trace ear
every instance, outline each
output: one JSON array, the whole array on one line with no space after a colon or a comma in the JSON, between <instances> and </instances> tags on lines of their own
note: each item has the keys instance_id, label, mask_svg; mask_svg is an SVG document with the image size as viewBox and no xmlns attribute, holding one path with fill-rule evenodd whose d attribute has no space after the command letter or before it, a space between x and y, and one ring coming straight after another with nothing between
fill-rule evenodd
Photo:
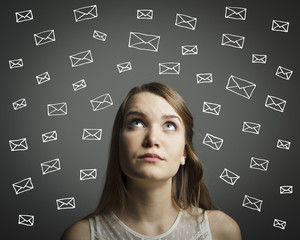
<instances>
[{"instance_id":1,"label":"ear","mask_svg":"<svg viewBox=\"0 0 300 240\"><path fill-rule=\"evenodd\" d=\"M183 165L185 165L185 161L187 156L187 152L185 147L184 151L180 164Z\"/></svg>"}]
</instances>

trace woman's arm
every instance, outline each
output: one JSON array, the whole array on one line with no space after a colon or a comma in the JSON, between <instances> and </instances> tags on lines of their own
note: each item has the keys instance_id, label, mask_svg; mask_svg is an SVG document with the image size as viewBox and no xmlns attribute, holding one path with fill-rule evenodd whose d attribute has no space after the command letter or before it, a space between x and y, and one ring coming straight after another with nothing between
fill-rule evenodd
<instances>
[{"instance_id":1,"label":"woman's arm","mask_svg":"<svg viewBox=\"0 0 300 240\"><path fill-rule=\"evenodd\" d=\"M75 223L65 230L61 238L61 240L90 240L90 236L89 221L87 220L82 220Z\"/></svg>"}]
</instances>

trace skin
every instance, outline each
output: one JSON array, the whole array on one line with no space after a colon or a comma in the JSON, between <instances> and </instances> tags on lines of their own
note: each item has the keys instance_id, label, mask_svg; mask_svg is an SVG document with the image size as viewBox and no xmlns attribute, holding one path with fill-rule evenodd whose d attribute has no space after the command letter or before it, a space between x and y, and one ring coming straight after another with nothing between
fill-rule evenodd
<instances>
[{"instance_id":1,"label":"skin","mask_svg":"<svg viewBox=\"0 0 300 240\"><path fill-rule=\"evenodd\" d=\"M127 186L129 194L128 204L123 215L119 216L119 212L117 208L115 213L120 217L120 220L133 230L144 235L153 236L161 234L167 231L173 224L178 215L179 209L171 202L171 187L172 177L177 173L179 166L185 164L186 151L185 150L185 133L184 124L181 118L165 99L152 93L145 92L137 94L133 97L125 114L124 125L122 129L120 141L120 163L122 170L127 177ZM221 211L211 210L208 213L209 222L212 234L213 240L240 240L241 236L239 227L233 219ZM77 222L65 231L62 240L86 240L90 239L90 235L89 224L87 220L83 220ZM139 156L147 153L156 153L163 159L156 162L149 162Z\"/></svg>"}]
</instances>

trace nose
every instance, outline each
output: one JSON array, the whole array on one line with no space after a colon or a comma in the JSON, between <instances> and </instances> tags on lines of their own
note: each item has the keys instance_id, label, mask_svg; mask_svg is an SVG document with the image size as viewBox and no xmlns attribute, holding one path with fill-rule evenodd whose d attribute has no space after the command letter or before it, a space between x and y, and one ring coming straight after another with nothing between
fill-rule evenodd
<instances>
[{"instance_id":1,"label":"nose","mask_svg":"<svg viewBox=\"0 0 300 240\"><path fill-rule=\"evenodd\" d=\"M154 147L158 148L160 147L159 138L159 133L158 128L157 130L155 126L150 126L146 132L145 137L143 143L143 147L148 148Z\"/></svg>"}]
</instances>

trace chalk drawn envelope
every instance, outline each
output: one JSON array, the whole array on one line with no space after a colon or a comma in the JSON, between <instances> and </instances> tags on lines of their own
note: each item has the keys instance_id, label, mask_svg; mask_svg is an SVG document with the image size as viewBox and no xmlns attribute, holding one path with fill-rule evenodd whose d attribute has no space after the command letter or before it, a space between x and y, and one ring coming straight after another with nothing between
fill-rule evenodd
<instances>
[{"instance_id":1,"label":"chalk drawn envelope","mask_svg":"<svg viewBox=\"0 0 300 240\"><path fill-rule=\"evenodd\" d=\"M215 150L220 150L221 147L223 143L223 139L220 138L208 133L207 132L203 140L203 144L210 147L211 148Z\"/></svg>"},{"instance_id":2,"label":"chalk drawn envelope","mask_svg":"<svg viewBox=\"0 0 300 240\"><path fill-rule=\"evenodd\" d=\"M277 219L274 219L273 223L273 227L282 229L283 231L285 229L286 225L286 221L281 220Z\"/></svg>"},{"instance_id":3,"label":"chalk drawn envelope","mask_svg":"<svg viewBox=\"0 0 300 240\"><path fill-rule=\"evenodd\" d=\"M34 216L32 215L24 215L20 214L18 219L18 223L19 225L32 226L34 225Z\"/></svg>"},{"instance_id":4,"label":"chalk drawn envelope","mask_svg":"<svg viewBox=\"0 0 300 240\"><path fill-rule=\"evenodd\" d=\"M277 20L273 20L272 22L272 26L271 30L274 31L283 32L287 33L289 28L289 22Z\"/></svg>"},{"instance_id":5,"label":"chalk drawn envelope","mask_svg":"<svg viewBox=\"0 0 300 240\"><path fill-rule=\"evenodd\" d=\"M57 209L58 210L70 209L74 209L75 207L75 198L73 197L70 197L66 198L56 199Z\"/></svg>"},{"instance_id":6,"label":"chalk drawn envelope","mask_svg":"<svg viewBox=\"0 0 300 240\"><path fill-rule=\"evenodd\" d=\"M41 167L43 175L61 170L61 166L60 161L57 157L57 159L55 159L41 163Z\"/></svg>"},{"instance_id":7,"label":"chalk drawn envelope","mask_svg":"<svg viewBox=\"0 0 300 240\"><path fill-rule=\"evenodd\" d=\"M196 45L183 45L182 47L181 45L182 51L182 55L194 55L198 54L198 46Z\"/></svg>"},{"instance_id":8,"label":"chalk drawn envelope","mask_svg":"<svg viewBox=\"0 0 300 240\"><path fill-rule=\"evenodd\" d=\"M198 73L200 74L196 74L197 83L212 83L213 81L212 73Z\"/></svg>"},{"instance_id":9,"label":"chalk drawn envelope","mask_svg":"<svg viewBox=\"0 0 300 240\"><path fill-rule=\"evenodd\" d=\"M38 46L52 42L56 41L54 30L48 30L38 33L34 34L35 44Z\"/></svg>"},{"instance_id":10,"label":"chalk drawn envelope","mask_svg":"<svg viewBox=\"0 0 300 240\"><path fill-rule=\"evenodd\" d=\"M125 72L131 70L132 70L131 62L129 60L128 62L124 62L119 64L117 64L117 68L120 74L121 73Z\"/></svg>"},{"instance_id":11,"label":"chalk drawn envelope","mask_svg":"<svg viewBox=\"0 0 300 240\"><path fill-rule=\"evenodd\" d=\"M250 99L252 95L255 88L256 88L256 84L238 77L231 75L228 80L228 82L226 88L228 90L240 96Z\"/></svg>"},{"instance_id":12,"label":"chalk drawn envelope","mask_svg":"<svg viewBox=\"0 0 300 240\"><path fill-rule=\"evenodd\" d=\"M204 100L203 107L203 112L206 113L215 115L219 115L221 109L221 105L219 104L209 102L205 102Z\"/></svg>"},{"instance_id":13,"label":"chalk drawn envelope","mask_svg":"<svg viewBox=\"0 0 300 240\"><path fill-rule=\"evenodd\" d=\"M224 169L220 176L218 177L227 183L231 185L234 185L236 182L240 177L240 176L233 172L225 168Z\"/></svg>"},{"instance_id":14,"label":"chalk drawn envelope","mask_svg":"<svg viewBox=\"0 0 300 240\"><path fill-rule=\"evenodd\" d=\"M162 74L175 74L179 75L180 73L180 63L176 62L167 62L163 63L159 63L159 72L160 76Z\"/></svg>"},{"instance_id":15,"label":"chalk drawn envelope","mask_svg":"<svg viewBox=\"0 0 300 240\"><path fill-rule=\"evenodd\" d=\"M280 66L279 66L276 71L275 75L283 79L288 80L290 79L293 73L293 71L284 67Z\"/></svg>"},{"instance_id":16,"label":"chalk drawn envelope","mask_svg":"<svg viewBox=\"0 0 300 240\"><path fill-rule=\"evenodd\" d=\"M108 35L104 33L96 30L94 30L93 34L93 38L94 38L101 41L106 41L107 36Z\"/></svg>"},{"instance_id":17,"label":"chalk drawn envelope","mask_svg":"<svg viewBox=\"0 0 300 240\"><path fill-rule=\"evenodd\" d=\"M252 63L255 63L266 64L267 60L267 55L259 54L252 54Z\"/></svg>"},{"instance_id":18,"label":"chalk drawn envelope","mask_svg":"<svg viewBox=\"0 0 300 240\"><path fill-rule=\"evenodd\" d=\"M90 50L85 50L87 51L83 51L70 56L69 56L71 63L72 67L76 67L87 64L92 63L93 63L93 59L92 54Z\"/></svg>"},{"instance_id":19,"label":"chalk drawn envelope","mask_svg":"<svg viewBox=\"0 0 300 240\"><path fill-rule=\"evenodd\" d=\"M289 150L291 145L291 142L289 141L278 139L277 144L277 146L275 147L279 148Z\"/></svg>"},{"instance_id":20,"label":"chalk drawn envelope","mask_svg":"<svg viewBox=\"0 0 300 240\"><path fill-rule=\"evenodd\" d=\"M27 106L26 100L27 99L24 98L20 99L12 103L14 110L18 110Z\"/></svg>"},{"instance_id":21,"label":"chalk drawn envelope","mask_svg":"<svg viewBox=\"0 0 300 240\"><path fill-rule=\"evenodd\" d=\"M83 79L81 80L80 80L72 84L73 88L74 91L78 91L86 87L87 86L85 80Z\"/></svg>"},{"instance_id":22,"label":"chalk drawn envelope","mask_svg":"<svg viewBox=\"0 0 300 240\"><path fill-rule=\"evenodd\" d=\"M17 23L20 23L21 22L33 20L33 15L32 10L24 10L26 11L15 12L16 20Z\"/></svg>"},{"instance_id":23,"label":"chalk drawn envelope","mask_svg":"<svg viewBox=\"0 0 300 240\"><path fill-rule=\"evenodd\" d=\"M292 194L293 192L293 186L287 185L285 186L280 186L280 194Z\"/></svg>"},{"instance_id":24,"label":"chalk drawn envelope","mask_svg":"<svg viewBox=\"0 0 300 240\"><path fill-rule=\"evenodd\" d=\"M244 198L242 205L244 207L261 212L261 211L263 200L258 199L247 195L245 195Z\"/></svg>"},{"instance_id":25,"label":"chalk drawn envelope","mask_svg":"<svg viewBox=\"0 0 300 240\"><path fill-rule=\"evenodd\" d=\"M232 47L235 48L242 49L244 45L245 38L246 37L237 35L225 33L223 34L222 35L222 40L221 45L226 46Z\"/></svg>"},{"instance_id":26,"label":"chalk drawn envelope","mask_svg":"<svg viewBox=\"0 0 300 240\"><path fill-rule=\"evenodd\" d=\"M158 52L159 43L160 39L160 36L147 34L136 32L130 32L128 47L132 48L136 48L136 49L149 51Z\"/></svg>"},{"instance_id":27,"label":"chalk drawn envelope","mask_svg":"<svg viewBox=\"0 0 300 240\"><path fill-rule=\"evenodd\" d=\"M147 9L138 9L137 12L137 19L145 19L150 20L148 19L153 19L153 10Z\"/></svg>"},{"instance_id":28,"label":"chalk drawn envelope","mask_svg":"<svg viewBox=\"0 0 300 240\"><path fill-rule=\"evenodd\" d=\"M57 140L57 132L55 131L49 131L51 132L43 133L42 136L42 140L44 143Z\"/></svg>"},{"instance_id":29,"label":"chalk drawn envelope","mask_svg":"<svg viewBox=\"0 0 300 240\"><path fill-rule=\"evenodd\" d=\"M109 93L108 93L101 95L91 100L90 100L93 110L94 111L98 111L106 108L113 105L113 102L111 97Z\"/></svg>"},{"instance_id":30,"label":"chalk drawn envelope","mask_svg":"<svg viewBox=\"0 0 300 240\"><path fill-rule=\"evenodd\" d=\"M52 116L67 115L67 103L63 102L61 103L47 104L47 108L48 116Z\"/></svg>"},{"instance_id":31,"label":"chalk drawn envelope","mask_svg":"<svg viewBox=\"0 0 300 240\"><path fill-rule=\"evenodd\" d=\"M265 106L265 107L270 108L276 111L283 112L285 108L286 104L286 101L280 98L274 96L268 95L266 99Z\"/></svg>"},{"instance_id":32,"label":"chalk drawn envelope","mask_svg":"<svg viewBox=\"0 0 300 240\"><path fill-rule=\"evenodd\" d=\"M83 169L81 170L80 171L80 180L87 180L96 179L97 177L97 169Z\"/></svg>"},{"instance_id":33,"label":"chalk drawn envelope","mask_svg":"<svg viewBox=\"0 0 300 240\"><path fill-rule=\"evenodd\" d=\"M189 29L191 30L195 30L197 22L197 18L193 17L183 14L177 13L176 15L175 26L176 26Z\"/></svg>"},{"instance_id":34,"label":"chalk drawn envelope","mask_svg":"<svg viewBox=\"0 0 300 240\"><path fill-rule=\"evenodd\" d=\"M256 134L259 134L261 126L261 125L257 123L244 121L243 124L242 131L244 132Z\"/></svg>"},{"instance_id":35,"label":"chalk drawn envelope","mask_svg":"<svg viewBox=\"0 0 300 240\"><path fill-rule=\"evenodd\" d=\"M20 59L9 60L9 65L10 69L12 69L16 68L23 67L23 61L20 57Z\"/></svg>"},{"instance_id":36,"label":"chalk drawn envelope","mask_svg":"<svg viewBox=\"0 0 300 240\"><path fill-rule=\"evenodd\" d=\"M44 83L50 80L50 74L47 72L45 72L36 76L37 83L40 84Z\"/></svg>"},{"instance_id":37,"label":"chalk drawn envelope","mask_svg":"<svg viewBox=\"0 0 300 240\"><path fill-rule=\"evenodd\" d=\"M73 10L73 11L76 23L77 22L78 22L86 20L93 19L98 17L97 6L95 5L92 5L83 7Z\"/></svg>"},{"instance_id":38,"label":"chalk drawn envelope","mask_svg":"<svg viewBox=\"0 0 300 240\"><path fill-rule=\"evenodd\" d=\"M231 7L227 6L225 9L225 18L237 20L246 20L246 17L247 9L242 7Z\"/></svg>"},{"instance_id":39,"label":"chalk drawn envelope","mask_svg":"<svg viewBox=\"0 0 300 240\"><path fill-rule=\"evenodd\" d=\"M9 144L11 149L11 151L23 151L28 150L28 148L27 139L25 138L20 138L22 139L9 140Z\"/></svg>"},{"instance_id":40,"label":"chalk drawn envelope","mask_svg":"<svg viewBox=\"0 0 300 240\"><path fill-rule=\"evenodd\" d=\"M83 140L101 140L102 134L102 129L83 129L82 141Z\"/></svg>"},{"instance_id":41,"label":"chalk drawn envelope","mask_svg":"<svg viewBox=\"0 0 300 240\"><path fill-rule=\"evenodd\" d=\"M267 171L268 169L269 161L264 159L260 159L255 157L251 157L250 166L251 169L254 169L262 171Z\"/></svg>"},{"instance_id":42,"label":"chalk drawn envelope","mask_svg":"<svg viewBox=\"0 0 300 240\"><path fill-rule=\"evenodd\" d=\"M12 184L13 187L16 195L23 193L27 191L29 191L35 188L33 187L35 186L33 186L31 177L27 178L26 178L18 182Z\"/></svg>"}]
</instances>

